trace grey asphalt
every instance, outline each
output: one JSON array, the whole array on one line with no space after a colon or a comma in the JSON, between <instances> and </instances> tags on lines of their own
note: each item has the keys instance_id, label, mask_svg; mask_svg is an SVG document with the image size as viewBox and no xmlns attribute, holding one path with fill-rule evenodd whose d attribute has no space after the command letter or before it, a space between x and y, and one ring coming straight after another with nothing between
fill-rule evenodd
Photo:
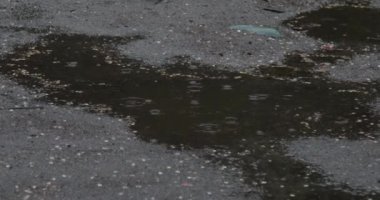
<instances>
[{"instance_id":1,"label":"grey asphalt","mask_svg":"<svg viewBox=\"0 0 380 200\"><path fill-rule=\"evenodd\" d=\"M269 3L265 1L214 0L210 1L204 0L191 1L181 0L172 1L168 0L159 1L149 0L134 0L124 1L120 0L106 1L102 0L90 1L76 1L72 0L56 1L23 0L19 1L3 1L2 6L5 10L0 13L0 25L8 27L24 27L35 28L58 27L66 32L96 35L140 35L146 38L120 47L121 52L133 58L140 59L150 64L161 65L177 56L188 56L194 60L220 67L227 67L232 69L247 70L256 66L281 61L285 54L294 50L309 51L318 47L318 42L301 34L280 26L281 22L296 13L314 8L326 1L276 1L276 3ZM244 33L239 33L235 30L229 30L230 25L253 24L277 28L282 32L283 38L275 39ZM263 10L263 8L273 8L287 11L281 15Z\"/></svg>"},{"instance_id":2,"label":"grey asphalt","mask_svg":"<svg viewBox=\"0 0 380 200\"><path fill-rule=\"evenodd\" d=\"M188 199L258 199L258 193L252 193L254 189L244 186L238 175L218 166L213 165L208 161L202 158L194 152L171 150L162 145L149 144L138 140L129 128L129 121L101 115L87 113L79 109L66 107L60 107L33 100L42 94L29 91L0 76L0 84L0 199L4 200L13 199L92 199Z\"/></svg>"},{"instance_id":3,"label":"grey asphalt","mask_svg":"<svg viewBox=\"0 0 380 200\"><path fill-rule=\"evenodd\" d=\"M142 142L135 138L126 121L102 115L88 113L79 109L52 105L34 100L44 94L26 89L5 77L0 75L0 199L185 199L260 199L259 189L244 185L238 175L211 164L196 152L169 150L164 146ZM97 35L131 36L138 35L145 38L123 46L117 46L121 53L153 65L162 65L178 56L188 56L195 61L234 71L250 71L261 65L281 62L285 54L295 50L309 52L318 49L322 42L280 26L282 21L300 12L311 10L330 3L343 3L347 1L319 0L240 1L236 0L127 0L52 0L48 1L36 0L0 0L0 55L11 53L15 46L35 41L38 37L51 31ZM318 169L337 184L346 184L355 189L369 191L379 191L379 145L373 141L335 141L329 138L312 138L288 143L289 155ZM356 67L346 68L332 68L331 78L342 81L365 81L369 78L377 81L380 77L377 64L379 55L374 53L355 57L351 62L362 66L359 71ZM228 28L234 24L253 24L279 28L284 37L275 39L233 31ZM263 8L283 10L282 14L267 12ZM380 6L380 1L374 0L371 6ZM374 108L378 110L380 102L376 102ZM345 145L343 151L339 146ZM342 63L345 67L350 63Z\"/></svg>"},{"instance_id":4,"label":"grey asphalt","mask_svg":"<svg viewBox=\"0 0 380 200\"><path fill-rule=\"evenodd\" d=\"M353 140L324 137L312 137L310 138L301 138L286 144L289 153L288 155L298 160L308 163L321 173L325 175L327 180L338 186L346 185L355 189L354 192L370 193L373 192L380 192L380 146L378 140Z\"/></svg>"},{"instance_id":5,"label":"grey asphalt","mask_svg":"<svg viewBox=\"0 0 380 200\"><path fill-rule=\"evenodd\" d=\"M330 73L330 77L336 80L345 81L349 80L351 82L364 82L375 81L380 80L380 54L376 53L370 53L363 55L357 55L351 60L343 63L339 63L331 68L329 72Z\"/></svg>"}]
</instances>

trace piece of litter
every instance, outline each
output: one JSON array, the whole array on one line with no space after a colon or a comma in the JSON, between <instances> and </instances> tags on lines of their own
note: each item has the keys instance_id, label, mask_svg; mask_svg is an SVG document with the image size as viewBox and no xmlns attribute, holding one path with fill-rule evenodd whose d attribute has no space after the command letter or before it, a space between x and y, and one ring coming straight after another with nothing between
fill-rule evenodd
<instances>
[{"instance_id":1,"label":"piece of litter","mask_svg":"<svg viewBox=\"0 0 380 200\"><path fill-rule=\"evenodd\" d=\"M263 27L256 26L252 25L233 25L235 26L231 26L228 28L235 30L241 31L245 31L247 32L256 34L261 35L272 37L280 37L282 36L280 32L277 30L273 28Z\"/></svg>"},{"instance_id":2,"label":"piece of litter","mask_svg":"<svg viewBox=\"0 0 380 200\"><path fill-rule=\"evenodd\" d=\"M263 8L263 10L275 13L282 14L280 13L285 13L285 11L271 8Z\"/></svg>"}]
</instances>

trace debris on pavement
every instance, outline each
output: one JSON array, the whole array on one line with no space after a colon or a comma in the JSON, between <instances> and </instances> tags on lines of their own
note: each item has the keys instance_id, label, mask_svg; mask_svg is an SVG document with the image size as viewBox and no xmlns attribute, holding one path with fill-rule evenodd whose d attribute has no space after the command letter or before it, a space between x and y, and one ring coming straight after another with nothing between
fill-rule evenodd
<instances>
[{"instance_id":1,"label":"debris on pavement","mask_svg":"<svg viewBox=\"0 0 380 200\"><path fill-rule=\"evenodd\" d=\"M261 35L272 37L276 37L274 38L280 37L282 36L280 32L276 29L273 28L263 27L252 25L235 25L230 27L230 29L236 30L239 31L245 31L247 32L256 34Z\"/></svg>"}]
</instances>

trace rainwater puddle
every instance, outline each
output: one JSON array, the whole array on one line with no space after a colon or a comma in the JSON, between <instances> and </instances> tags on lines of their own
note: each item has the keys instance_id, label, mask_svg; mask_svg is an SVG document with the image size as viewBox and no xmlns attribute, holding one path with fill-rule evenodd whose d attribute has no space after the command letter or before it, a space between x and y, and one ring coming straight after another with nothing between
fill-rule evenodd
<instances>
[{"instance_id":1,"label":"rainwater puddle","mask_svg":"<svg viewBox=\"0 0 380 200\"><path fill-rule=\"evenodd\" d=\"M308 77L301 80L278 80L216 70L206 66L181 62L159 69L147 66L138 61L121 57L113 49L113 44L132 40L133 38L90 37L81 35L51 35L43 38L36 44L27 45L16 49L15 53L7 56L1 62L0 71L21 83L33 88L38 88L47 93L46 99L55 103L82 106L90 110L123 117L132 116L136 121L134 127L138 136L147 141L155 141L177 148L196 149L205 153L206 157L221 166L240 173L245 178L245 182L260 190L264 199L340 199L362 199L365 195L348 192L340 187L326 184L323 176L302 164L284 156L280 145L281 141L302 137L325 136L354 139L373 137L372 133L378 129L379 118L369 105L376 97L375 85L368 84L350 84L334 83L318 78ZM378 197L377 193L368 197Z\"/></svg>"},{"instance_id":2,"label":"rainwater puddle","mask_svg":"<svg viewBox=\"0 0 380 200\"><path fill-rule=\"evenodd\" d=\"M367 51L377 51L378 46L380 43L380 28L377 23L380 19L380 9L376 8L342 6L340 7L336 7L324 8L314 11L300 14L294 18L284 22L284 24L295 30L301 31L305 31L308 36L319 38L327 42L334 42L344 46L347 46L356 50Z\"/></svg>"}]
</instances>

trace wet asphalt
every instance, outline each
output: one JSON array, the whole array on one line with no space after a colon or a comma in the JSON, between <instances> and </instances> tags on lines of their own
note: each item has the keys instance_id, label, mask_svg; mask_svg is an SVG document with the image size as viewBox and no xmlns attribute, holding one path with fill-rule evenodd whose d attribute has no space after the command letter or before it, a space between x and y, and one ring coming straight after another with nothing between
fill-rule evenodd
<instances>
[{"instance_id":1,"label":"wet asphalt","mask_svg":"<svg viewBox=\"0 0 380 200\"><path fill-rule=\"evenodd\" d=\"M30 87L10 74L0 75L0 199L239 199L375 199L379 197L380 187L380 159L378 139L378 123L372 122L374 127L368 128L357 138L335 136L309 137L298 137L282 139L283 157L281 162L290 162L303 167L302 173L308 170L321 177L318 183L330 189L326 195L316 192L309 196L300 192L300 198L292 190L277 194L265 186L272 184L258 179L256 184L252 176L247 183L245 170L220 160L215 163L205 152L214 150L206 148L181 148L170 146L171 142L142 141L131 126L135 123L133 117L110 115L85 111L81 105L72 106L56 104L54 100L40 100L49 95L42 87ZM47 35L56 34L72 34L128 38L138 38L127 43L117 41L110 44L119 54L143 65L159 69L179 61L204 65L217 69L250 74L265 66L278 65L282 66L288 53L303 52L301 58L313 57L313 52L321 50L328 42L308 36L307 32L295 30L283 25L284 21L306 11L314 10L322 6L341 4L358 5L355 1L336 1L332 0L310 1L306 0L298 1L285 0L277 1L187 1L183 0L103 1L73 1L69 0L53 1L27 0L4 1L0 1L0 55L5 58L24 45L36 42ZM380 103L376 95L377 87L370 84L377 82L380 76L379 55L375 50L363 51L326 67L319 65L329 82L368 84L373 96L364 104L375 115L365 116L358 120L377 119ZM283 36L275 39L231 30L227 27L239 24L255 24L277 28ZM371 1L369 6L375 9L380 5L380 1ZM300 187L309 188L303 183ZM284 183L292 184L291 180Z\"/></svg>"}]
</instances>

